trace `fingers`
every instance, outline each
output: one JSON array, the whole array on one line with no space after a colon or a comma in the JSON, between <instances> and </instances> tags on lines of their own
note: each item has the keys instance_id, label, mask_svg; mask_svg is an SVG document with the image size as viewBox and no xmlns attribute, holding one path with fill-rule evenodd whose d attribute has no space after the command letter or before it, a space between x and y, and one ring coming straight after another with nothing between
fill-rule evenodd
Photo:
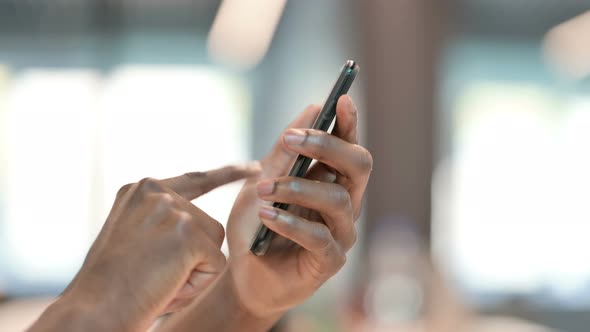
<instances>
[{"instance_id":1,"label":"fingers","mask_svg":"<svg viewBox=\"0 0 590 332\"><path fill-rule=\"evenodd\" d=\"M298 205L320 213L336 242L346 250L350 249L356 240L356 234L354 226L353 211L350 195L346 189L339 184L314 181L306 179L291 177L284 177L276 179L269 179L261 181L257 184L257 189L259 197L264 200Z\"/></svg>"},{"instance_id":2,"label":"fingers","mask_svg":"<svg viewBox=\"0 0 590 332\"><path fill-rule=\"evenodd\" d=\"M354 144L358 143L358 114L357 109L348 95L344 95L339 98L336 111L337 112L336 123L332 135L338 137L347 142ZM311 167L306 175L306 178L324 182L336 182L336 175L332 169L321 163L317 163Z\"/></svg>"},{"instance_id":3,"label":"fingers","mask_svg":"<svg viewBox=\"0 0 590 332\"><path fill-rule=\"evenodd\" d=\"M240 165L236 165L228 166L204 172L196 172L186 173L176 177L165 179L159 181L162 185L167 187L189 201L194 199L216 188L241 179L257 175L260 171L260 165L257 161Z\"/></svg>"},{"instance_id":4,"label":"fingers","mask_svg":"<svg viewBox=\"0 0 590 332\"><path fill-rule=\"evenodd\" d=\"M173 213L179 213L183 212L187 214L193 226L204 232L219 250L225 237L225 230L219 222L194 205L187 199L189 190L194 194L199 190L211 190L211 185L226 182L246 174L257 174L259 170L259 163L249 165L225 167L204 173L204 180L191 180L189 173L181 176L164 180L157 180L150 178L143 179L137 183L123 186L119 191L117 200L123 200L127 198L132 202L134 207L138 207L143 204L152 208L142 209L143 218L139 220L149 223L161 221L166 214ZM184 190L185 196L181 196L167 185L175 189ZM199 181L205 185L200 186Z\"/></svg>"},{"instance_id":5,"label":"fingers","mask_svg":"<svg viewBox=\"0 0 590 332\"><path fill-rule=\"evenodd\" d=\"M180 289L176 293L175 297L163 312L174 312L186 306L195 298L200 294L210 285L211 285L224 269L226 262L226 258L217 246L197 236L189 235L189 243L198 244L197 253L199 263L192 271Z\"/></svg>"},{"instance_id":6,"label":"fingers","mask_svg":"<svg viewBox=\"0 0 590 332\"><path fill-rule=\"evenodd\" d=\"M194 292L199 293L207 288L219 275L219 273L202 272L200 271L194 270L189 277L187 284L191 286Z\"/></svg>"},{"instance_id":7,"label":"fingers","mask_svg":"<svg viewBox=\"0 0 590 332\"><path fill-rule=\"evenodd\" d=\"M222 225L202 211L195 207L200 212L199 215L184 210L177 212L176 230L183 244L192 252L194 256L193 260L198 262L205 261L207 264L197 266L199 271L215 273L221 270L225 264L225 257L220 250L225 234L225 232Z\"/></svg>"},{"instance_id":8,"label":"fingers","mask_svg":"<svg viewBox=\"0 0 590 332\"><path fill-rule=\"evenodd\" d=\"M285 148L281 137L270 152L262 161L262 165L265 171L267 177L273 177L285 174L288 172L297 154ZM289 124L287 128L308 128L312 126L321 109L320 105L309 105L301 115L290 124Z\"/></svg>"},{"instance_id":9,"label":"fingers","mask_svg":"<svg viewBox=\"0 0 590 332\"><path fill-rule=\"evenodd\" d=\"M173 313L178 312L184 308L189 306L192 302L195 299L191 298L186 298L176 299L175 297L175 299L171 301L161 313L161 315L164 315Z\"/></svg>"},{"instance_id":10,"label":"fingers","mask_svg":"<svg viewBox=\"0 0 590 332\"><path fill-rule=\"evenodd\" d=\"M144 203L151 208L142 210L142 221L149 224L157 223L165 219L171 213L170 219L176 217L181 220L183 216L177 216L177 214L185 213L191 223L206 234L211 241L216 245L219 250L225 237L225 231L222 225L213 218L187 200L181 197L173 191L161 185L159 181L152 179L146 179L140 181L133 197L137 205Z\"/></svg>"},{"instance_id":11,"label":"fingers","mask_svg":"<svg viewBox=\"0 0 590 332\"><path fill-rule=\"evenodd\" d=\"M325 280L339 270L345 263L346 257L343 251L337 244L331 233L327 226L321 223L313 222L294 215L286 211L267 206L262 206L259 211L259 216L263 223L270 229L280 235L296 243L308 251L317 263L309 267L317 280Z\"/></svg>"},{"instance_id":12,"label":"fingers","mask_svg":"<svg viewBox=\"0 0 590 332\"><path fill-rule=\"evenodd\" d=\"M152 193L147 193L144 199L152 208L145 211L145 215L143 219L143 222L150 224L156 223L165 218L166 215L170 213L179 206L175 201L172 195L166 192L150 192Z\"/></svg>"},{"instance_id":13,"label":"fingers","mask_svg":"<svg viewBox=\"0 0 590 332\"><path fill-rule=\"evenodd\" d=\"M174 196L178 196L179 197L176 201L182 209L190 214L194 223L204 231L218 248L220 248L222 244L225 237L225 230L222 224L209 215L186 199L181 199L176 193L172 192L170 193Z\"/></svg>"},{"instance_id":14,"label":"fingers","mask_svg":"<svg viewBox=\"0 0 590 332\"><path fill-rule=\"evenodd\" d=\"M103 289L108 286L109 278L102 278L96 287L91 286L98 283L93 276L101 274L96 271L119 271L122 275L114 279L142 281L135 283L127 283L123 286L131 288L128 293L134 295L133 301L146 312L159 311L167 304L159 302L171 298L178 292L179 298L172 302L168 310L172 310L182 304L182 299L189 300L202 290L225 268L226 260L220 249L224 236L224 229L219 223L192 204L189 200L218 186L246 176L257 174L260 169L259 165L228 167L200 174L190 174L161 181L149 178L122 187L117 196L113 209L85 261L83 267L85 274L78 274L89 280L77 277L76 286L84 281L89 289ZM111 259L119 257L123 251L125 259Z\"/></svg>"},{"instance_id":15,"label":"fingers","mask_svg":"<svg viewBox=\"0 0 590 332\"><path fill-rule=\"evenodd\" d=\"M173 300L164 311L171 312L181 309L199 294L213 281L214 277L222 272L225 267L226 259L220 248L224 235L222 226L192 204L171 191L162 193L152 192L145 195L142 201L151 207L150 211L142 220L153 229L158 231L158 237L167 240L168 245L162 248L160 252L169 251L173 256L172 260L179 259L183 267L182 271L186 274L184 284L177 292ZM222 234L217 235L218 229L215 224L219 225ZM186 205L190 205L193 209L186 209ZM174 195L178 196L175 200Z\"/></svg>"},{"instance_id":16,"label":"fingers","mask_svg":"<svg viewBox=\"0 0 590 332\"><path fill-rule=\"evenodd\" d=\"M226 257L222 252L217 244L211 243L212 245L204 250L200 243L201 260L199 264L193 269L195 273L190 280L191 283L195 288L199 286L199 284L205 282L207 278L211 275L216 275L222 272L225 266L226 262Z\"/></svg>"},{"instance_id":17,"label":"fingers","mask_svg":"<svg viewBox=\"0 0 590 332\"><path fill-rule=\"evenodd\" d=\"M327 182L329 183L338 181L338 176L334 170L328 166L322 163L315 163L308 171L305 176L305 178L316 181Z\"/></svg>"},{"instance_id":18,"label":"fingers","mask_svg":"<svg viewBox=\"0 0 590 332\"><path fill-rule=\"evenodd\" d=\"M261 171L260 162L253 162L245 164L229 166L204 172L199 172L187 173L179 176L158 181L158 184L162 187L164 191L169 192L172 196L180 198L175 202L192 215L194 219L199 221L198 224L213 240L220 248L225 236L225 232L222 225L200 209L193 205L190 201L218 187L240 179L257 175Z\"/></svg>"},{"instance_id":19,"label":"fingers","mask_svg":"<svg viewBox=\"0 0 590 332\"><path fill-rule=\"evenodd\" d=\"M310 129L289 129L285 135L285 145L289 148L301 154L317 160L321 163L326 165L337 173L338 176L346 178L337 181L345 186L350 191L356 215L359 212L365 187L372 169L373 160L370 152L360 145L352 144L347 142L342 139L321 131ZM314 170L312 174L317 177L324 175L322 174L317 174L322 168Z\"/></svg>"},{"instance_id":20,"label":"fingers","mask_svg":"<svg viewBox=\"0 0 590 332\"><path fill-rule=\"evenodd\" d=\"M334 129L334 135L354 144L356 144L358 139L357 128L357 110L355 106L348 95L341 96L337 104L337 118L336 125ZM263 167L267 173L266 176L271 177L282 175L287 173L293 162L293 159L296 155L282 144L281 138L275 145L270 153L263 161ZM321 110L321 106L317 105L309 105L306 109L300 116L287 127L287 129L294 128L310 128Z\"/></svg>"},{"instance_id":21,"label":"fingers","mask_svg":"<svg viewBox=\"0 0 590 332\"><path fill-rule=\"evenodd\" d=\"M315 159L331 167L337 171L342 175L350 179L355 179L361 176L365 177L372 168L372 156L366 149L359 145L349 143L339 138L319 130L309 129L289 129L285 134L284 139L285 145L289 148L308 157Z\"/></svg>"},{"instance_id":22,"label":"fingers","mask_svg":"<svg viewBox=\"0 0 590 332\"><path fill-rule=\"evenodd\" d=\"M219 275L219 273L210 273L193 270L188 278L186 282L176 294L173 301L185 299L192 299L205 290Z\"/></svg>"},{"instance_id":23,"label":"fingers","mask_svg":"<svg viewBox=\"0 0 590 332\"><path fill-rule=\"evenodd\" d=\"M220 249L225 233L222 225L192 204L184 199L174 199L175 192L155 192L145 193L141 199L149 208L143 210L142 217L138 220L147 225L171 225L175 232L175 245L180 245L184 249L188 250L192 255L191 261L200 263L195 268L198 272L217 273L224 268L226 259ZM140 183L151 183L151 179ZM141 191L146 189L137 189Z\"/></svg>"}]
</instances>

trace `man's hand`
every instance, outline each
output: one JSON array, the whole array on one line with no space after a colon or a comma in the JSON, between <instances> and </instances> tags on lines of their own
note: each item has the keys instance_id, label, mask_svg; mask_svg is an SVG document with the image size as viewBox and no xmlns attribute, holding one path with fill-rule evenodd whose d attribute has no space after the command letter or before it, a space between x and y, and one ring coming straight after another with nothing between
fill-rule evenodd
<instances>
[{"instance_id":1,"label":"man's hand","mask_svg":"<svg viewBox=\"0 0 590 332\"><path fill-rule=\"evenodd\" d=\"M239 302L244 309L256 317L268 317L277 316L305 300L342 267L346 260L346 253L356 241L354 222L359 217L362 199L372 167L372 156L367 150L357 144L357 110L347 95L339 99L337 107L337 122L333 135L317 130L296 128L309 128L319 112L319 107L311 106L289 126L270 153L262 161L262 173L259 179L251 179L246 183L237 199L229 220L227 232L230 253L228 267ZM270 229L279 234L273 241L266 255L259 257L255 256L248 250L260 220ZM309 171L305 179L286 176L298 153L319 160ZM289 203L290 207L287 212L270 206L272 202Z\"/></svg>"},{"instance_id":2,"label":"man's hand","mask_svg":"<svg viewBox=\"0 0 590 332\"><path fill-rule=\"evenodd\" d=\"M294 128L309 128L319 113L319 107L311 106L289 126L269 155L262 160L262 172L260 177L248 180L238 196L229 219L227 232L230 253L228 263L224 272L199 300L183 311L173 315L160 326L160 331L267 331L285 311L304 301L341 268L346 260L346 254L357 238L353 222L359 217L362 199L372 167L372 156L367 150L357 144L357 111L348 96L340 97L337 107L337 122L333 135L315 130ZM266 226L280 235L274 239L266 256L257 257L248 250L261 220ZM305 179L285 177L298 153L319 160L309 171ZM290 203L289 211L278 210L271 207L272 202Z\"/></svg>"},{"instance_id":3,"label":"man's hand","mask_svg":"<svg viewBox=\"0 0 590 332\"><path fill-rule=\"evenodd\" d=\"M220 224L194 205L190 201L221 185L257 174L260 168L249 166L232 166L202 173L189 173L173 178L162 180L147 179L122 187L118 193L112 209L100 233L91 248L79 273L57 302L49 308L31 330L38 331L51 330L52 322L60 323L60 317L67 317L73 330L82 329L91 332L90 328L126 331L147 329L160 313L178 310L187 304L216 278L225 266L225 255L219 250L224 238L224 229ZM60 330L66 330L68 325L61 321Z\"/></svg>"}]
</instances>

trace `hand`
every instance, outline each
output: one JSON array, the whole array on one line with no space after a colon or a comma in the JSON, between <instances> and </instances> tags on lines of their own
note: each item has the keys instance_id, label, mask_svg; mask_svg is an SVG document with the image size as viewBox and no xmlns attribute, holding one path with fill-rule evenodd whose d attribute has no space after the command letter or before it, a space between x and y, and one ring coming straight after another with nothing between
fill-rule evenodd
<instances>
[{"instance_id":1,"label":"hand","mask_svg":"<svg viewBox=\"0 0 590 332\"><path fill-rule=\"evenodd\" d=\"M270 153L262 161L262 172L260 178L247 180L237 199L228 222L227 234L230 254L228 266L238 298L243 308L256 317L267 317L280 314L304 301L341 268L346 260L346 253L357 239L354 224L360 213L362 199L372 167L372 156L367 150L357 144L357 110L347 95L339 99L337 107L337 122L333 135L318 130L293 128L309 128L319 112L319 107L311 106L289 126ZM261 220L270 229L280 235L275 237L267 254L258 258L249 252L249 246ZM305 179L284 176L289 170L298 153L320 161L309 170ZM287 212L270 206L273 201L291 204Z\"/></svg>"},{"instance_id":2,"label":"hand","mask_svg":"<svg viewBox=\"0 0 590 332\"><path fill-rule=\"evenodd\" d=\"M302 302L342 267L346 259L346 253L355 242L356 234L353 223L359 216L362 199L372 166L372 158L369 152L357 144L357 124L356 109L348 97L344 96L339 101L337 108L338 121L333 135L307 129L292 129L310 127L320 111L318 106L310 107L292 123L276 144L271 153L262 160L262 174L247 181L234 204L227 228L230 256L224 272L206 292L188 308L170 317L159 327L158 331L192 331L196 329L207 331L267 331L285 311ZM274 239L266 256L256 257L249 250L251 241L261 221L268 227L282 236ZM298 153L320 160L308 171L307 180L285 177ZM288 211L280 211L268 207L275 201L292 204Z\"/></svg>"},{"instance_id":3,"label":"hand","mask_svg":"<svg viewBox=\"0 0 590 332\"><path fill-rule=\"evenodd\" d=\"M241 167L233 166L202 173L189 173L173 178L162 180L147 179L122 187L118 193L111 211L100 233L92 246L80 271L57 303L93 308L104 315L100 320L116 319L114 325L119 330L146 330L156 316L163 312L174 311L188 304L196 295L213 281L225 266L225 255L219 250L224 238L224 230L221 224L193 205L190 201L219 186L258 173L257 167Z\"/></svg>"}]
</instances>

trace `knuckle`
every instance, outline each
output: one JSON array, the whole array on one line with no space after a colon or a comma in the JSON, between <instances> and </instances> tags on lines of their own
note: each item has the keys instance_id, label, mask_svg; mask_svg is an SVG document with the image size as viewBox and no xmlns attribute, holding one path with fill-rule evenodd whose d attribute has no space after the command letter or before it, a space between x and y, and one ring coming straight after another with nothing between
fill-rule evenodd
<instances>
[{"instance_id":1,"label":"knuckle","mask_svg":"<svg viewBox=\"0 0 590 332\"><path fill-rule=\"evenodd\" d=\"M332 195L336 205L341 209L352 210L352 201L350 193L343 187L340 185L336 185L338 189L334 190Z\"/></svg>"},{"instance_id":2,"label":"knuckle","mask_svg":"<svg viewBox=\"0 0 590 332\"><path fill-rule=\"evenodd\" d=\"M182 238L188 241L192 244L196 241L195 238L202 238L203 241L207 238L210 239L205 241L211 241L220 248L225 237L225 230L222 224L213 219L207 220L203 220L199 218L195 219L189 212L176 210L173 213L173 218L176 222Z\"/></svg>"},{"instance_id":3,"label":"knuckle","mask_svg":"<svg viewBox=\"0 0 590 332\"><path fill-rule=\"evenodd\" d=\"M286 181L287 188L290 192L295 193L301 193L303 189L302 190L302 185L299 179L293 178L291 178Z\"/></svg>"},{"instance_id":4,"label":"knuckle","mask_svg":"<svg viewBox=\"0 0 590 332\"><path fill-rule=\"evenodd\" d=\"M212 261L216 263L214 265L215 267L216 265L220 272L226 264L227 263L227 259L225 255L217 248L214 248L210 250L210 256Z\"/></svg>"},{"instance_id":5,"label":"knuckle","mask_svg":"<svg viewBox=\"0 0 590 332\"><path fill-rule=\"evenodd\" d=\"M216 247L210 244L205 245L200 245L196 248L197 252L197 257L198 255L200 261L205 262L212 268L217 272L221 272L226 264L227 260L224 254Z\"/></svg>"},{"instance_id":6,"label":"knuckle","mask_svg":"<svg viewBox=\"0 0 590 332\"><path fill-rule=\"evenodd\" d=\"M224 240L225 236L225 230L222 224L215 220L213 220L212 225L213 232L214 236L213 240L216 245L221 246Z\"/></svg>"},{"instance_id":7,"label":"knuckle","mask_svg":"<svg viewBox=\"0 0 590 332\"><path fill-rule=\"evenodd\" d=\"M144 199L149 202L155 210L160 211L165 210L172 207L174 202L174 200L172 196L168 193L150 193L146 194Z\"/></svg>"},{"instance_id":8,"label":"knuckle","mask_svg":"<svg viewBox=\"0 0 590 332\"><path fill-rule=\"evenodd\" d=\"M298 217L292 214L279 212L278 218L280 218L282 222L283 227L287 229L287 231L293 231L297 227Z\"/></svg>"},{"instance_id":9,"label":"knuckle","mask_svg":"<svg viewBox=\"0 0 590 332\"><path fill-rule=\"evenodd\" d=\"M142 201L144 202L145 206L152 208L153 210L157 210L162 208L166 206L166 203L160 194L154 193L146 193L143 197Z\"/></svg>"},{"instance_id":10,"label":"knuckle","mask_svg":"<svg viewBox=\"0 0 590 332\"><path fill-rule=\"evenodd\" d=\"M127 184L122 186L118 191L116 195L117 199L118 198L124 195L133 187L134 183L129 183Z\"/></svg>"},{"instance_id":11,"label":"knuckle","mask_svg":"<svg viewBox=\"0 0 590 332\"><path fill-rule=\"evenodd\" d=\"M324 151L330 149L330 140L328 134L322 132L308 131L308 136L306 141L310 143L309 145L311 150L317 155L317 159L321 159L324 155Z\"/></svg>"},{"instance_id":12,"label":"knuckle","mask_svg":"<svg viewBox=\"0 0 590 332\"><path fill-rule=\"evenodd\" d=\"M324 281L328 279L338 272L345 264L347 259L346 255L341 252L336 246L331 246L326 248L324 254L326 257L326 262L321 266L317 269L317 280Z\"/></svg>"},{"instance_id":13,"label":"knuckle","mask_svg":"<svg viewBox=\"0 0 590 332\"><path fill-rule=\"evenodd\" d=\"M148 178L141 179L138 183L138 188L140 192L144 193L161 191L161 186L157 180L153 178Z\"/></svg>"},{"instance_id":14,"label":"knuckle","mask_svg":"<svg viewBox=\"0 0 590 332\"><path fill-rule=\"evenodd\" d=\"M330 259L329 267L327 269L329 272L330 276L335 274L337 272L346 264L347 258L346 254L339 248L338 247L334 247L332 251L329 254L331 258Z\"/></svg>"},{"instance_id":15,"label":"knuckle","mask_svg":"<svg viewBox=\"0 0 590 332\"><path fill-rule=\"evenodd\" d=\"M316 232L317 245L318 249L327 249L331 244L331 239L332 237L330 229L327 226L323 225L323 227L318 227L317 234Z\"/></svg>"},{"instance_id":16,"label":"knuckle","mask_svg":"<svg viewBox=\"0 0 590 332\"><path fill-rule=\"evenodd\" d=\"M172 205L172 204L174 200L172 196L168 193L160 193L162 194L157 194L156 197L157 202L163 205Z\"/></svg>"},{"instance_id":17,"label":"knuckle","mask_svg":"<svg viewBox=\"0 0 590 332\"><path fill-rule=\"evenodd\" d=\"M178 210L174 210L170 213L172 214L172 218L175 222L179 231L183 238L191 238L197 232L197 228L191 217L191 215L187 212Z\"/></svg>"},{"instance_id":18,"label":"knuckle","mask_svg":"<svg viewBox=\"0 0 590 332\"><path fill-rule=\"evenodd\" d=\"M188 212L180 210L174 210L173 213L174 219L179 223L186 223L190 225L191 225L195 224L191 222L191 216Z\"/></svg>"},{"instance_id":19,"label":"knuckle","mask_svg":"<svg viewBox=\"0 0 590 332\"><path fill-rule=\"evenodd\" d=\"M356 242L357 240L357 233L353 225L352 228L349 233L348 231L347 233L341 244L341 246L344 252L346 252L352 248Z\"/></svg>"},{"instance_id":20,"label":"knuckle","mask_svg":"<svg viewBox=\"0 0 590 332\"><path fill-rule=\"evenodd\" d=\"M364 171L370 172L372 170L373 164L373 157L371 153L365 148L361 146L357 146L359 147L358 159L357 161L360 169Z\"/></svg>"}]
</instances>

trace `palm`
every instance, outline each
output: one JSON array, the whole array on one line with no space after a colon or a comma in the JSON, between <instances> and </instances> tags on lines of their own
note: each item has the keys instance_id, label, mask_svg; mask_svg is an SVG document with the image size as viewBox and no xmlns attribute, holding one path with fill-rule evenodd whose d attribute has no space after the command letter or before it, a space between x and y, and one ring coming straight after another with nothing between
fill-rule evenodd
<instances>
[{"instance_id":1,"label":"palm","mask_svg":"<svg viewBox=\"0 0 590 332\"><path fill-rule=\"evenodd\" d=\"M289 307L302 301L314 291L309 288L310 283L314 283L313 276L310 270L314 263L311 255L297 244L280 236L274 238L270 249L266 255L258 257L251 254L249 250L252 238L261 222L257 213L258 207L262 202L257 199L255 184L260 179L250 179L243 187L235 202L228 222L227 233L230 255L230 262L234 274L240 276L236 282L245 283L237 286L242 298L249 299L255 299L263 303L272 303L281 307ZM314 211L297 206L290 206L289 211L306 219L321 222L323 221L320 215Z\"/></svg>"},{"instance_id":2,"label":"palm","mask_svg":"<svg viewBox=\"0 0 590 332\"><path fill-rule=\"evenodd\" d=\"M345 253L352 245L356 236L353 223L360 208L360 204L370 169L370 162L358 171L355 166L367 156L356 144L356 109L347 96L343 103L339 101L337 108L338 120L332 136L328 135L332 148L330 162L324 164L316 163L308 172L306 199L294 200L296 190L282 188L284 196L280 196L278 188L274 198L282 197L287 200L280 203L300 202L302 206L314 207L314 211L292 204L287 214L299 220L298 226L283 226L282 230L287 237L304 245L306 249L282 236L275 236L268 252L263 256L256 256L249 252L251 242L261 222L259 215L264 210L259 207L270 202L261 201L258 197L272 197L265 194L265 186L273 181L294 181L283 178L289 171L297 155L285 140L287 136L280 138L271 151L261 162L262 171L259 177L247 181L237 198L228 222L227 233L230 255L228 262L237 292L245 306L258 313L268 313L271 309L276 312L291 308L310 296L319 286L340 269L346 259ZM310 106L287 128L309 128L320 111L319 106ZM352 178L356 179L356 186L346 180ZM320 144L315 147L321 149L331 145ZM311 200L321 201L321 204L312 204ZM281 229L278 224L273 224L275 230ZM314 184L312 189L312 181L324 182ZM326 224L321 227L313 222ZM308 149L307 155L314 152ZM331 161L335 165L327 166ZM325 183L334 183L330 187ZM338 219L338 226L333 225ZM355 173L349 173L353 168ZM286 195L290 190L291 196Z\"/></svg>"}]
</instances>

